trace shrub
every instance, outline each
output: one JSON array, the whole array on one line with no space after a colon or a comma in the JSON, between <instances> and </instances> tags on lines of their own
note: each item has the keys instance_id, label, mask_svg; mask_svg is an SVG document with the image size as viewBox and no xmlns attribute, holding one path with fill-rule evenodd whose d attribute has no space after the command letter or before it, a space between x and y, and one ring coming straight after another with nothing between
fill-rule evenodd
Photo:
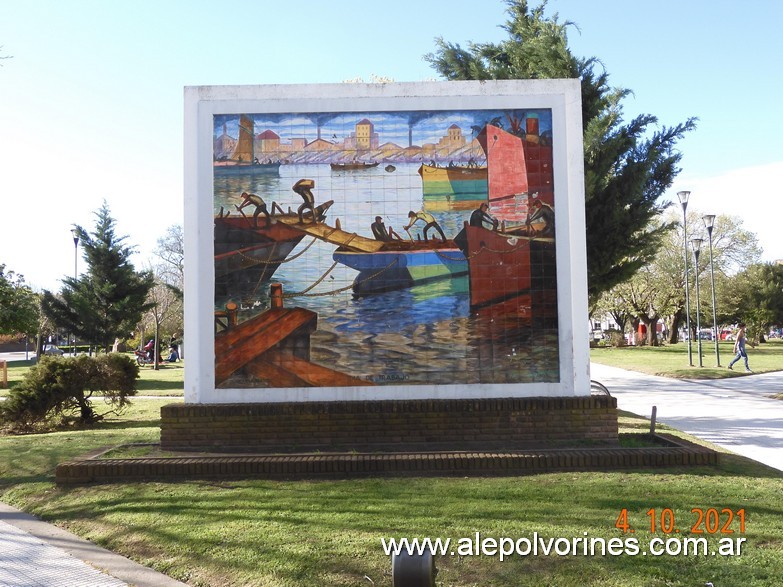
<instances>
[{"instance_id":1,"label":"shrub","mask_svg":"<svg viewBox=\"0 0 783 587\"><path fill-rule=\"evenodd\" d=\"M68 357L47 356L41 358L40 362L29 371L21 383L12 389L7 400L0 404L0 419L16 430L31 430L37 427L52 427L70 424L89 425L99 421L109 413L118 414L129 405L129 397L136 394L136 380L139 374L139 367L130 357L119 354L103 354L95 357L84 356ZM109 408L101 414L96 411L96 403L91 398L95 392L102 392L104 404Z\"/></svg>"},{"instance_id":2,"label":"shrub","mask_svg":"<svg viewBox=\"0 0 783 587\"><path fill-rule=\"evenodd\" d=\"M615 347L620 347L625 346L625 342L624 333L617 329L608 329L604 332L609 338L610 344Z\"/></svg>"}]
</instances>

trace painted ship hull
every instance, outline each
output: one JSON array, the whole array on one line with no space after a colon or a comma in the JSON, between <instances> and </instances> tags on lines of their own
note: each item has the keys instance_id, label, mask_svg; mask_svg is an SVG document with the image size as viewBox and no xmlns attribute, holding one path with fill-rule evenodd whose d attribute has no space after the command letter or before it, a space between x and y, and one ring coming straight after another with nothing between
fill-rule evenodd
<instances>
[{"instance_id":1,"label":"painted ship hull","mask_svg":"<svg viewBox=\"0 0 783 587\"><path fill-rule=\"evenodd\" d=\"M444 242L432 241L428 243L408 241L397 241L384 244L384 248L376 252L364 252L349 250L343 247L336 250L333 255L334 260L358 271L359 275L354 279L353 290L356 295L363 295L408 288L441 280L467 275L468 271L468 263L460 249L451 241Z\"/></svg>"},{"instance_id":2,"label":"painted ship hull","mask_svg":"<svg viewBox=\"0 0 783 587\"><path fill-rule=\"evenodd\" d=\"M278 221L267 227L265 218L261 215L256 228L251 219L241 216L215 217L214 259L215 275L215 294L219 297L244 294L254 291L260 283L271 279L277 269L304 237L304 233Z\"/></svg>"},{"instance_id":3,"label":"painted ship hull","mask_svg":"<svg viewBox=\"0 0 783 587\"><path fill-rule=\"evenodd\" d=\"M422 179L423 198L425 207L429 210L463 210L476 208L481 202L486 201L488 196L487 173L487 167L469 167L465 166L447 167L438 167L424 164L419 167L418 172Z\"/></svg>"},{"instance_id":4,"label":"painted ship hull","mask_svg":"<svg viewBox=\"0 0 783 587\"><path fill-rule=\"evenodd\" d=\"M557 318L555 248L554 239L531 237L520 234L495 232L482 227L466 226L455 239L469 263L469 280L471 309L490 308L495 315L513 314L546 321Z\"/></svg>"},{"instance_id":5,"label":"painted ship hull","mask_svg":"<svg viewBox=\"0 0 783 587\"><path fill-rule=\"evenodd\" d=\"M346 170L361 170L365 169L374 168L378 166L379 162L368 163L362 162L348 162L344 163L330 163L330 168L335 171Z\"/></svg>"}]
</instances>

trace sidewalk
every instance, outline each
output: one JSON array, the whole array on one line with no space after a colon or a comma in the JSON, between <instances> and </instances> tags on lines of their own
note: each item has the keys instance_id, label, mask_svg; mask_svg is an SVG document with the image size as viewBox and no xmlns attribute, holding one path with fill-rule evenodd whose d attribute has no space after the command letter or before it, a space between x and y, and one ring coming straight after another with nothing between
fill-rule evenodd
<instances>
[{"instance_id":1,"label":"sidewalk","mask_svg":"<svg viewBox=\"0 0 783 587\"><path fill-rule=\"evenodd\" d=\"M185 587L187 585L100 547L55 526L39 520L33 516L0 502L0 587L122 587L127 585L141 587ZM13 361L25 360L25 352L0 353L0 360Z\"/></svg>"},{"instance_id":2,"label":"sidewalk","mask_svg":"<svg viewBox=\"0 0 783 587\"><path fill-rule=\"evenodd\" d=\"M604 384L617 399L620 409L650 418L653 406L657 406L657 421L777 469L783 471L783 400L770 399L770 395L783 392L783 371L717 380L681 380L651 376L591 362L591 378Z\"/></svg>"},{"instance_id":3,"label":"sidewalk","mask_svg":"<svg viewBox=\"0 0 783 587\"><path fill-rule=\"evenodd\" d=\"M41 521L32 516L0 502L0 587L122 587L126 585L141 587L186 587L185 584L102 548L57 527Z\"/></svg>"}]
</instances>

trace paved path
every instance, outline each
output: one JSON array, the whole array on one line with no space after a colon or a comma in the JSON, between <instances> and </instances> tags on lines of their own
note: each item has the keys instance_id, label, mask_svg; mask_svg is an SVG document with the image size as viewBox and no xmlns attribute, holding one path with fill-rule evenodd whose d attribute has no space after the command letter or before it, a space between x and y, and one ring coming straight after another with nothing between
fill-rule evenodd
<instances>
[{"instance_id":1,"label":"paved path","mask_svg":"<svg viewBox=\"0 0 783 587\"><path fill-rule=\"evenodd\" d=\"M13 507L0 503L0 587L122 587L126 585L141 587L187 587L186 585L89 542L55 526L46 523Z\"/></svg>"},{"instance_id":2,"label":"paved path","mask_svg":"<svg viewBox=\"0 0 783 587\"><path fill-rule=\"evenodd\" d=\"M83 585L87 587L121 587L126 584L93 568L81 561L19 529L4 522L0 522L0 586L7 587L59 587L74 587Z\"/></svg>"},{"instance_id":3,"label":"paved path","mask_svg":"<svg viewBox=\"0 0 783 587\"><path fill-rule=\"evenodd\" d=\"M602 382L618 400L618 408L650 418L653 406L657 406L657 421L663 423L744 456L783 471L783 400L770 399L770 395L783 392L783 371L717 380L681 380L651 376L591 362L591 378Z\"/></svg>"}]
</instances>

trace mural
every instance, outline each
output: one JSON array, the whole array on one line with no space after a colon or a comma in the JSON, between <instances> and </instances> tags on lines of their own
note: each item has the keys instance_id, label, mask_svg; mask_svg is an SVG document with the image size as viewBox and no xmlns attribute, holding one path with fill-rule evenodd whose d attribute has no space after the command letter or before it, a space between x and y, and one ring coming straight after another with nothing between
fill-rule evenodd
<instances>
[{"instance_id":1,"label":"mural","mask_svg":"<svg viewBox=\"0 0 783 587\"><path fill-rule=\"evenodd\" d=\"M552 147L552 112L548 109L521 110L417 111L217 115L213 117L215 356L215 388L282 388L446 384L557 382L559 378L555 245L555 194Z\"/></svg>"}]
</instances>

